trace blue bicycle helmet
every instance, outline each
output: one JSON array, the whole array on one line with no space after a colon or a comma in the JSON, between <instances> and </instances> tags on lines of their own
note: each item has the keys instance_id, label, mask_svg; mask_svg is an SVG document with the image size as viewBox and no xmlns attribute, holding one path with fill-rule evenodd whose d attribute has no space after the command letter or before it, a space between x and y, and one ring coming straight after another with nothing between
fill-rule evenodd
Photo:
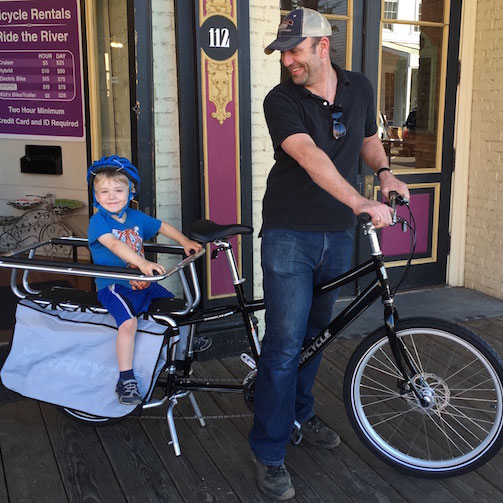
<instances>
[{"instance_id":1,"label":"blue bicycle helmet","mask_svg":"<svg viewBox=\"0 0 503 503\"><path fill-rule=\"evenodd\" d=\"M115 155L110 156L105 156L95 162L88 168L87 175L87 181L93 196L93 206L110 215L118 215L120 218L124 214L130 202L138 191L140 184L140 178L137 168L126 158ZM104 171L115 171L124 174L129 180L129 195L128 202L125 207L118 212L111 212L102 207L96 200L94 189L94 179L97 174Z\"/></svg>"}]
</instances>

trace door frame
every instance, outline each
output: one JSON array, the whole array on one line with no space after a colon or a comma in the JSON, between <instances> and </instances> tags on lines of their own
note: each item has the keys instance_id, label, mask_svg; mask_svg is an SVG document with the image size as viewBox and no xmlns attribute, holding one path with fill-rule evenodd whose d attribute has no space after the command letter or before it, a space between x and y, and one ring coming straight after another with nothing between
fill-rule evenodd
<instances>
[{"instance_id":1,"label":"door frame","mask_svg":"<svg viewBox=\"0 0 503 503\"><path fill-rule=\"evenodd\" d=\"M454 144L455 154L454 164L455 174L452 185L450 225L451 241L451 252L449 256L447 280L450 286L464 286L467 214L466 207L468 196L468 186L470 162L470 142L471 128L462 126L471 123L473 93L474 59L476 39L477 2L464 1L462 5L459 61L460 61Z\"/></svg>"},{"instance_id":2,"label":"door frame","mask_svg":"<svg viewBox=\"0 0 503 503\"><path fill-rule=\"evenodd\" d=\"M202 104L200 100L200 80L198 30L197 22L200 0L175 0L175 34L176 40L179 107L180 152L182 202L182 224L185 229L194 221L205 216L204 169L204 160L202 130ZM250 57L249 28L249 0L239 0L239 7L237 11L238 34L239 90L239 170L241 223L250 225L252 220L251 118ZM243 235L241 250L242 277L249 279L244 284L245 295L249 298L253 298L253 246L252 235ZM228 303L228 297L207 299L208 275L199 270L202 281L203 302L204 306L216 306Z\"/></svg>"},{"instance_id":3,"label":"door frame","mask_svg":"<svg viewBox=\"0 0 503 503\"><path fill-rule=\"evenodd\" d=\"M131 144L132 161L139 171L141 182L138 201L142 211L152 216L156 216L155 165L155 145L153 59L152 24L152 0L128 0L127 4L128 16L128 23L130 90Z\"/></svg>"}]
</instances>

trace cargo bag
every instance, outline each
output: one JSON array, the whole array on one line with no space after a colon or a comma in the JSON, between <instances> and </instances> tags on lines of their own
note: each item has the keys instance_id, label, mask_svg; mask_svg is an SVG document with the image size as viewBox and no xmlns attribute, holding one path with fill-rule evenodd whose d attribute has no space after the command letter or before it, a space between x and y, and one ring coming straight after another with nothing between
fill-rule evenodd
<instances>
[{"instance_id":1,"label":"cargo bag","mask_svg":"<svg viewBox=\"0 0 503 503\"><path fill-rule=\"evenodd\" d=\"M29 300L23 299L18 304L16 312L16 322L11 349L0 374L5 387L27 397L98 416L114 418L126 416L136 409L136 405L123 405L119 403L115 389L119 374L115 347L117 331L115 320L108 314L66 311L44 308ZM150 397L156 380L166 361L166 347L163 336L167 327L148 320L139 319L135 345L133 368L143 397Z\"/></svg>"}]
</instances>

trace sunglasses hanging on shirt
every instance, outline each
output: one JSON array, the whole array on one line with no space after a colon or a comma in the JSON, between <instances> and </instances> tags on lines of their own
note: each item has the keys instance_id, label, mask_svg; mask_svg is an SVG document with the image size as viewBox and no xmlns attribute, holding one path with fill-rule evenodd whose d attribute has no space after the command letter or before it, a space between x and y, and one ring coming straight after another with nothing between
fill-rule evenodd
<instances>
[{"instance_id":1,"label":"sunglasses hanging on shirt","mask_svg":"<svg viewBox=\"0 0 503 503\"><path fill-rule=\"evenodd\" d=\"M346 128L344 124L340 120L343 114L343 108L337 105L331 105L330 109L332 121L332 130L334 138L337 140L345 136L346 134Z\"/></svg>"}]
</instances>

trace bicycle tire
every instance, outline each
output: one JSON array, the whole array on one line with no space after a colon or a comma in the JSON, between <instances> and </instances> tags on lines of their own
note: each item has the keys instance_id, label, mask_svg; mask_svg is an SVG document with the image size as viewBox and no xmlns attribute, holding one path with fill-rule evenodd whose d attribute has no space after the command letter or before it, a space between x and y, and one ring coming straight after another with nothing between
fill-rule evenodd
<instances>
[{"instance_id":1,"label":"bicycle tire","mask_svg":"<svg viewBox=\"0 0 503 503\"><path fill-rule=\"evenodd\" d=\"M397 325L397 334L420 369L418 378L422 378L427 383L424 387L433 398L429 407L423 407L410 390L404 389L403 381L396 368L384 327L367 337L357 348L350 359L345 373L343 393L346 411L351 425L361 440L377 457L405 473L424 478L440 478L460 475L478 468L494 456L503 445L503 365L501 359L485 341L473 332L456 324L433 318L413 318L401 320Z\"/></svg>"},{"instance_id":2,"label":"bicycle tire","mask_svg":"<svg viewBox=\"0 0 503 503\"><path fill-rule=\"evenodd\" d=\"M94 415L66 407L57 406L60 412L64 415L81 424L96 427L107 426L115 424L121 421L128 416L115 418L106 417Z\"/></svg>"}]
</instances>

